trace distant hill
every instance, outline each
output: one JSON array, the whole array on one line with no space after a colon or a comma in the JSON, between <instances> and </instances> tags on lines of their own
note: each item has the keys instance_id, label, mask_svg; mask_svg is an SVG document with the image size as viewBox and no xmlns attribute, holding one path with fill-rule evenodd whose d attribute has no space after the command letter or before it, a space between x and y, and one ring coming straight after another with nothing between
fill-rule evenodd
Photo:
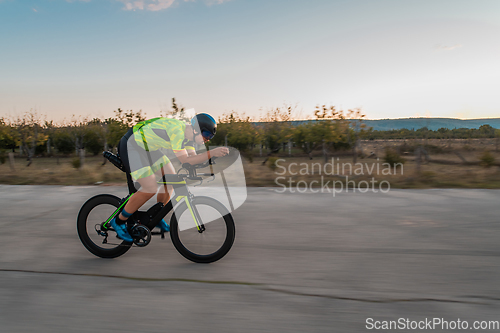
<instances>
[{"instance_id":1,"label":"distant hill","mask_svg":"<svg viewBox=\"0 0 500 333\"><path fill-rule=\"evenodd\" d=\"M396 119L364 120L365 124L369 127L373 127L373 130L378 130L383 131L387 130L408 129L414 129L416 130L420 128L426 127L431 130L437 130L441 128L453 129L460 128L476 129L485 124L492 126L493 128L500 129L500 118L469 119L465 120L450 118L400 118ZM303 120L301 121L292 121L293 125L299 125L303 123L310 122L316 120Z\"/></svg>"},{"instance_id":2,"label":"distant hill","mask_svg":"<svg viewBox=\"0 0 500 333\"><path fill-rule=\"evenodd\" d=\"M500 118L470 119L465 120L450 118L400 118L398 119L365 120L365 122L369 127L373 127L374 130L412 129L417 129L425 127L431 130L437 130L440 128L454 129L455 128L478 128L483 125L489 125L497 129L500 129Z\"/></svg>"}]
</instances>

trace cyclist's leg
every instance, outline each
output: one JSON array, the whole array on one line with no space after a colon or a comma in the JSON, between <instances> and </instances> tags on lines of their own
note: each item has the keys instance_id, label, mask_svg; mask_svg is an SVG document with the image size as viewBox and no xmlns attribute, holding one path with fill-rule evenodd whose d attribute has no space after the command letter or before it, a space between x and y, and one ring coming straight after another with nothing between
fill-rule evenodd
<instances>
[{"instance_id":1,"label":"cyclist's leg","mask_svg":"<svg viewBox=\"0 0 500 333\"><path fill-rule=\"evenodd\" d=\"M130 198L125 206L123 210L124 210L128 216L123 216L123 211L119 216L119 220L127 220L129 216L139 209L143 205L156 194L157 188L157 184L156 180L155 175L151 175L146 177L138 179L137 180L141 186L141 189L135 193Z\"/></svg>"},{"instance_id":2,"label":"cyclist's leg","mask_svg":"<svg viewBox=\"0 0 500 333\"><path fill-rule=\"evenodd\" d=\"M138 182L141 186L140 190L134 193L130 198L120 214L109 222L117 232L118 236L125 240L131 241L131 237L126 228L126 222L131 215L136 211L157 192L157 185L153 168L152 170L151 160L153 157L164 156L159 152L148 152L138 146L133 135L133 131L131 128L127 133L120 141L118 148L119 153L125 168L125 171L131 175L134 180Z\"/></svg>"},{"instance_id":3,"label":"cyclist's leg","mask_svg":"<svg viewBox=\"0 0 500 333\"><path fill-rule=\"evenodd\" d=\"M157 196L157 202L162 202L165 206L170 200L173 189L172 185L164 185L160 187ZM156 174L157 178L161 178L164 174L175 174L175 170L171 162L165 156L166 160L164 160L165 164L161 163L158 170L154 173ZM163 219L156 225L164 232L170 232L170 227L166 221Z\"/></svg>"},{"instance_id":4,"label":"cyclist's leg","mask_svg":"<svg viewBox=\"0 0 500 333\"><path fill-rule=\"evenodd\" d=\"M176 173L169 159L159 151L155 151L150 153L150 156L157 160L151 166L139 167L144 164L139 163L137 167L132 166L131 169L132 170L131 175L141 186L140 190L135 193L129 200L118 218L123 221L127 219L145 203L155 195L158 190L157 177L160 178L165 173ZM160 196L164 203L168 202L170 196L167 187L167 192Z\"/></svg>"},{"instance_id":5,"label":"cyclist's leg","mask_svg":"<svg viewBox=\"0 0 500 333\"><path fill-rule=\"evenodd\" d=\"M163 202L163 204L167 204L171 197L172 192L174 188L170 185L164 185L159 189L157 197L157 202ZM172 163L171 162L166 165L156 172L157 176L160 177L166 174L175 174L175 168L174 168Z\"/></svg>"},{"instance_id":6,"label":"cyclist's leg","mask_svg":"<svg viewBox=\"0 0 500 333\"><path fill-rule=\"evenodd\" d=\"M138 179L137 180L141 185L141 190L134 193L129 199L127 203L119 215L114 218L110 221L110 224L114 229L117 233L117 236L125 241L132 242L133 240L127 229L126 223L129 217L146 202L155 194L157 188L156 185L156 180L154 175Z\"/></svg>"},{"instance_id":7,"label":"cyclist's leg","mask_svg":"<svg viewBox=\"0 0 500 333\"><path fill-rule=\"evenodd\" d=\"M118 151L123 163L126 172L130 174L133 178L141 184L141 189L132 195L119 215L113 218L110 223L116 232L118 237L126 241L132 242L133 240L127 229L126 222L131 215L156 193L157 188L154 174L146 157L144 156L146 152L138 146L135 142L132 129L130 129L119 142Z\"/></svg>"}]
</instances>

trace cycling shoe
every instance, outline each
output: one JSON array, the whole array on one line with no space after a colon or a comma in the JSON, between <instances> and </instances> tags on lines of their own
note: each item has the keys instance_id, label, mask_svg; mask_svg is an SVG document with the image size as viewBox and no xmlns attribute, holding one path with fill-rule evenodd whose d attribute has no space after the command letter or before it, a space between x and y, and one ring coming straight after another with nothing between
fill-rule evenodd
<instances>
[{"instance_id":1,"label":"cycling shoe","mask_svg":"<svg viewBox=\"0 0 500 333\"><path fill-rule=\"evenodd\" d=\"M111 227L116 231L118 238L128 242L133 242L133 238L130 235L127 230L127 224L125 223L120 225L116 223L116 217L114 217L110 222Z\"/></svg>"},{"instance_id":2,"label":"cycling shoe","mask_svg":"<svg viewBox=\"0 0 500 333\"><path fill-rule=\"evenodd\" d=\"M157 226L159 227L161 231L165 232L169 232L170 231L170 227L163 218L158 224Z\"/></svg>"}]
</instances>

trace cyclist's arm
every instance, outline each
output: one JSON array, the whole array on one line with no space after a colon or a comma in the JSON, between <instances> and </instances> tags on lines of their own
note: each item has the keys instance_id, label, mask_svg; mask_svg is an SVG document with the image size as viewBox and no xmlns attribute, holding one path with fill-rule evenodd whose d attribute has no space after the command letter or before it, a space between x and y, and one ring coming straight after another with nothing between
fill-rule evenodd
<instances>
[{"instance_id":1,"label":"cyclist's arm","mask_svg":"<svg viewBox=\"0 0 500 333\"><path fill-rule=\"evenodd\" d=\"M183 150L174 152L176 156L181 163L188 163L193 165L196 164L202 163L206 161L210 158L209 152L205 152L201 154L196 154L196 152L192 152L188 153L185 149Z\"/></svg>"},{"instance_id":2,"label":"cyclist's arm","mask_svg":"<svg viewBox=\"0 0 500 333\"><path fill-rule=\"evenodd\" d=\"M191 155L185 150L174 151L176 156L181 163L188 163L193 165L202 163L206 161L212 157L221 157L227 155L229 152L228 148L224 147L219 147L214 149L200 154L196 154L196 152L191 153Z\"/></svg>"},{"instance_id":3,"label":"cyclist's arm","mask_svg":"<svg viewBox=\"0 0 500 333\"><path fill-rule=\"evenodd\" d=\"M211 157L203 157L203 155L207 155L206 153L195 159L189 159L192 157L198 156L195 149L191 142L185 146L179 141L175 141L173 145L173 151L181 163L183 163L198 164L206 161L206 160Z\"/></svg>"},{"instance_id":4,"label":"cyclist's arm","mask_svg":"<svg viewBox=\"0 0 500 333\"><path fill-rule=\"evenodd\" d=\"M196 152L195 147L194 147L192 142L191 142L186 145L185 146L184 148L187 152L188 156L195 156L196 154Z\"/></svg>"}]
</instances>

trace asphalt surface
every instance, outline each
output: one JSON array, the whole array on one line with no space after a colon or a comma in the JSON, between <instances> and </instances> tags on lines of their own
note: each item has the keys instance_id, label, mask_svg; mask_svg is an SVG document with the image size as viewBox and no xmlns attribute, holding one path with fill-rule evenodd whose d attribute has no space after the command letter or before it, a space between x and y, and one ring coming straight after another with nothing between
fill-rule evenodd
<instances>
[{"instance_id":1,"label":"asphalt surface","mask_svg":"<svg viewBox=\"0 0 500 333\"><path fill-rule=\"evenodd\" d=\"M500 190L392 190L388 193L337 193L335 197L327 193L277 193L271 188L252 188L244 205L234 213L237 231L234 247L221 261L208 265L191 263L178 254L169 239L155 238L146 248L134 248L121 257L109 260L95 257L82 246L76 232L76 217L82 203L91 196L102 193L125 195L125 187L0 186L0 332L338 332L367 332L367 320L396 321L400 318L416 321L438 318L449 321L466 320L470 328L474 321L500 321L500 222Z\"/></svg>"}]
</instances>

